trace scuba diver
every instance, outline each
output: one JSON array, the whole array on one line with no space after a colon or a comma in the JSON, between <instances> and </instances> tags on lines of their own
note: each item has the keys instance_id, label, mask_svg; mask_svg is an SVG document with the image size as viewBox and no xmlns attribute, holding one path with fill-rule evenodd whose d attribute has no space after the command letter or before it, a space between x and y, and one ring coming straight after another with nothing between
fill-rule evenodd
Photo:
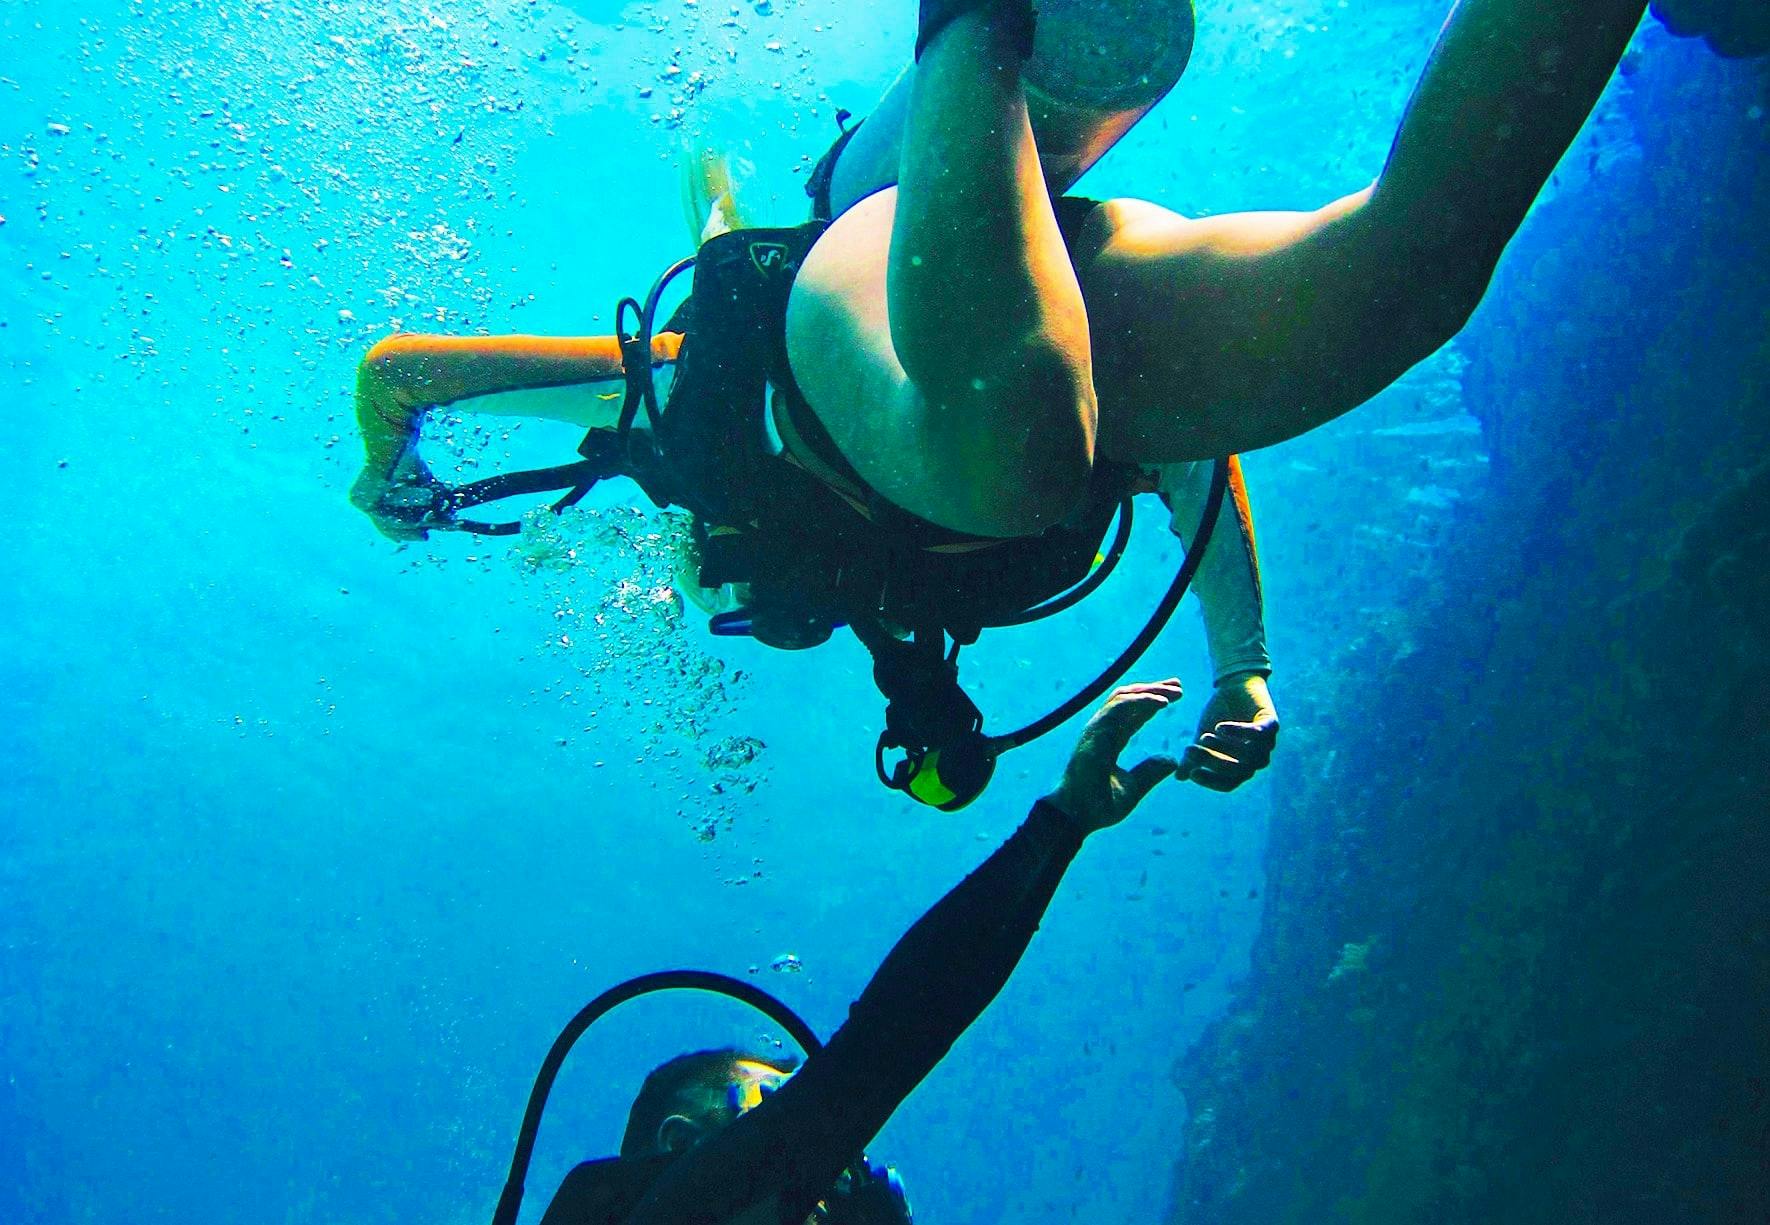
<instances>
[{"instance_id":1,"label":"scuba diver","mask_svg":"<svg viewBox=\"0 0 1770 1225\"><path fill-rule=\"evenodd\" d=\"M588 1027L618 1004L656 990L688 988L726 993L765 1011L809 1052L802 1066L730 1049L698 1052L671 1060L650 1073L632 1106L618 1157L580 1164L567 1175L542 1220L543 1225L762 1225L884 1225L910 1222L909 1205L895 1173L862 1155L885 1122L999 993L1027 948L1071 861L1089 835L1121 823L1157 784L1176 773L1178 761L1158 755L1125 769L1117 763L1133 734L1181 696L1178 680L1120 687L1088 722L1054 792L1036 802L1024 823L1002 846L913 925L895 945L828 1044L822 1045L798 1017L749 983L695 971L664 972L607 991L576 1016L552 1046L531 1095L494 1225L515 1225L546 1098L568 1052Z\"/></svg>"},{"instance_id":2,"label":"scuba diver","mask_svg":"<svg viewBox=\"0 0 1770 1225\"><path fill-rule=\"evenodd\" d=\"M888 634L863 628L868 611L888 608L903 626L921 615L907 604L913 582L939 597L944 628L962 611L982 624L985 597L1017 614L988 624L1015 624L1021 606L1044 601L1051 612L1077 594L1047 600L1076 578L1096 588L1112 567L1092 564L1103 546L1111 563L1122 554L1131 523L1125 507L1112 546L1100 545L1106 523L1097 513L1076 532L1055 532L1012 548L1004 541L946 551L906 543L790 466L783 475L798 482L779 491L763 529L739 533L728 525L745 517L717 511L710 532L694 494L668 488L655 470L641 481L658 503L696 507L695 537L676 559L676 586L685 599L709 616L714 633L740 632L777 647L813 646L830 632L806 621L831 595L796 571L809 559L832 557L850 568L849 591L835 593L858 608L842 615L875 653L877 675L895 710L925 724L955 717L958 726L901 729L947 745L945 771L925 753L898 790L938 807L954 809L978 795L988 776L963 786L952 767L953 743L981 729L974 709L957 686L953 652L925 661ZM584 462L568 466L570 483L633 471L632 456L656 453L643 427L624 436L642 439L636 453L618 428L621 405L599 393L609 379L622 377L621 345L613 338L457 337L400 334L377 343L360 365L355 400L368 457L357 490L386 535L406 541L449 526L507 534L516 524L477 524L458 516L466 506L555 482L554 470L503 476L444 491L418 460L415 441L425 412L444 404L457 411L564 421L587 429ZM1215 684L1183 761L1183 777L1213 791L1230 792L1268 764L1279 726L1266 680L1270 674L1252 515L1238 463L1229 463L1220 497L1225 528L1202 537L1195 533L1215 489L1211 465L1179 464L1145 474L1136 491L1158 493L1169 506L1174 535L1194 539L1188 558ZM663 331L650 340L658 363L675 363L685 348L681 332ZM878 581L890 574L898 585L888 598L852 578L863 561ZM388 513L392 496L420 499L417 514ZM675 421L690 398L673 389L667 420ZM391 467L403 474L395 494L381 475Z\"/></svg>"},{"instance_id":3,"label":"scuba diver","mask_svg":"<svg viewBox=\"0 0 1770 1225\"><path fill-rule=\"evenodd\" d=\"M877 761L881 780L931 805L957 808L983 790L998 757L1078 712L1125 674L1205 560L1220 506L1228 501L1245 556L1229 559L1253 604L1225 613L1201 586L1208 622L1258 623L1251 523L1231 456L1297 436L1358 406L1452 338L1475 308L1510 237L1591 110L1646 8L1646 0L1460 0L1445 23L1376 183L1310 212L1258 212L1189 219L1140 200L1093 201L1061 194L1178 81L1192 50L1190 3L1081 0L1018 0L922 0L914 62L865 121L845 128L808 183L815 220L796 228L733 228L699 246L689 301L660 329L653 317L676 264L644 300L624 300L613 337L579 339L394 337L371 351L358 377L366 465L350 496L387 536L409 540L434 529L488 530L461 512L509 494L564 488L563 507L607 475L635 478L654 501L694 512L700 591L715 629L791 649L818 644L845 624L874 652L876 678L889 703ZM957 682L957 649L991 626L1022 623L1079 599L1116 511L1123 530L1134 494L1157 490L1181 504L1215 461L1182 572L1143 634L1083 693L1015 733L991 736ZM436 480L416 453L416 406L490 407L493 392L559 392L618 377L628 394L598 416L577 395L525 410L589 425L578 463L451 488ZM1263 646L1216 664L1220 686L1184 764L1205 784L1230 788L1266 763L1277 735ZM652 371L673 364L668 404L660 409Z\"/></svg>"}]
</instances>

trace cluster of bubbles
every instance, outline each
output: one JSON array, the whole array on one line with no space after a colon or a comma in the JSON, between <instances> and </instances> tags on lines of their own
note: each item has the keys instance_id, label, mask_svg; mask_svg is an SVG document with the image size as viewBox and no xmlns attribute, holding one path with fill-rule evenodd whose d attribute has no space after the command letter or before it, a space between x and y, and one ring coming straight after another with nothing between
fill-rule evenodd
<instances>
[{"instance_id":1,"label":"cluster of bubbles","mask_svg":"<svg viewBox=\"0 0 1770 1225\"><path fill-rule=\"evenodd\" d=\"M686 624L684 602L674 583L690 538L687 516L628 508L569 509L557 514L544 508L527 515L513 552L551 611L554 627L548 646L580 678L569 697L593 717L619 710L626 746L638 762L659 765L688 787L680 813L705 842L733 824L739 802L760 784L762 740L746 734L720 734L720 725L734 714L745 676L703 648Z\"/></svg>"},{"instance_id":2,"label":"cluster of bubbles","mask_svg":"<svg viewBox=\"0 0 1770 1225\"><path fill-rule=\"evenodd\" d=\"M724 3L681 2L640 7L655 38L640 57L648 76L636 85L649 123L674 134L672 156L691 158L706 150L728 159L740 185L739 201L744 224L793 224L807 215L802 183L838 131L836 107L816 76L815 61L821 52L826 58L834 35L853 14L851 7L815 0L728 0Z\"/></svg>"},{"instance_id":3,"label":"cluster of bubbles","mask_svg":"<svg viewBox=\"0 0 1770 1225\"><path fill-rule=\"evenodd\" d=\"M469 2L427 11L380 3L310 5L284 0L160 0L132 5L120 18L79 17L80 39L61 53L66 80L44 125L1 151L17 159L39 230L66 244L57 259L29 269L39 284L37 313L69 366L122 371L165 394L167 411L190 415L200 402L191 392L211 388L211 413L259 436L332 447L347 430L348 381L337 377L338 361L390 328L422 325L467 328L489 320L501 291L477 256L477 236L496 222L516 185L505 182L512 147L525 125L544 121L527 106L528 95L553 89L531 69L552 32L540 6ZM77 326L60 327L77 304Z\"/></svg>"},{"instance_id":4,"label":"cluster of bubbles","mask_svg":"<svg viewBox=\"0 0 1770 1225\"><path fill-rule=\"evenodd\" d=\"M0 222L42 237L11 270L29 283L29 312L85 391L128 381L144 415L181 424L242 460L262 447L302 468L331 473L313 498L339 497L357 465L350 368L377 338L399 329L463 333L508 330L538 286L509 284L494 255L533 214L516 170L522 151L550 138L562 117L615 103L607 123L683 130L654 144L666 158L731 96L764 101L779 132L828 113L810 73L811 45L783 34L803 0L658 0L604 13L563 3L456 0L416 7L377 0L128 0L112 14L56 16L57 38L0 41L56 60L40 90L41 121L0 134L0 153L20 190ZM755 786L760 740L715 728L732 706L733 676L689 634L670 582L672 523L648 512L589 511L532 520L515 556L556 625L551 649L568 662L586 700L635 712L642 757L672 752L693 763L702 789L738 797ZM459 474L494 469L514 427L453 419L440 462ZM407 564L496 569L501 552L450 538L404 555Z\"/></svg>"},{"instance_id":5,"label":"cluster of bubbles","mask_svg":"<svg viewBox=\"0 0 1770 1225\"><path fill-rule=\"evenodd\" d=\"M652 122L680 127L704 91L777 91L818 108L807 45L790 46L770 31L783 7L774 3L637 5L612 26L595 25L556 5L468 0L417 9L385 2L305 4L289 0L135 2L121 20L77 19L84 36L65 53L68 84L42 126L14 135L0 151L17 168L38 223L70 239L56 259L32 264L30 278L44 283L45 323L60 322L56 300L110 298L96 333L87 321L61 339L98 350L174 392L188 371L189 353L164 344L167 333L191 331L220 344L235 385L253 392L219 410L233 416L258 397L287 401L258 411L258 422L311 417L299 407L328 399L342 408L341 388L327 382L329 356L358 350L389 329L496 327L529 296L501 285L480 254L487 231L508 226L523 186L510 174L518 147L579 103L577 95L657 97ZM259 356L272 349L315 378L284 390L282 363ZM189 328L184 313L155 326L170 298L173 311L203 310L205 328Z\"/></svg>"},{"instance_id":6,"label":"cluster of bubbles","mask_svg":"<svg viewBox=\"0 0 1770 1225\"><path fill-rule=\"evenodd\" d=\"M811 46L790 46L771 19L797 7L797 0L751 0L747 3L702 4L695 0L682 0L678 5L643 6L654 32L670 40L667 52L648 61L656 78L639 86L640 97L659 104L650 116L652 122L678 127L691 118L695 101L718 81L729 86L721 92L748 96L780 92L795 102L803 102L818 94L810 69Z\"/></svg>"}]
</instances>

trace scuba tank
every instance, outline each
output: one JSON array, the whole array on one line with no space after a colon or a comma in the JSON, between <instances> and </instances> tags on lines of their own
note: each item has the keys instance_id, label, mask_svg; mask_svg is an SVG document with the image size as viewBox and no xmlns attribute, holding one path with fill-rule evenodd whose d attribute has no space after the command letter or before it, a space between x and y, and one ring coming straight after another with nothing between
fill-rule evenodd
<instances>
[{"instance_id":1,"label":"scuba tank","mask_svg":"<svg viewBox=\"0 0 1770 1225\"><path fill-rule=\"evenodd\" d=\"M1180 81L1193 51L1195 20L1191 0L1040 0L1032 55L1022 70L1031 121L1047 183L1054 196L1066 191ZM814 215L827 219L874 192L895 183L913 78L913 66L899 76L864 123L849 125L847 111L837 113L843 135L814 172L806 190L818 204Z\"/></svg>"},{"instance_id":2,"label":"scuba tank","mask_svg":"<svg viewBox=\"0 0 1770 1225\"><path fill-rule=\"evenodd\" d=\"M1191 0L1041 0L1033 54L1022 71L1029 111L1047 181L1066 188L1094 164L1182 78L1193 48L1195 19Z\"/></svg>"}]
</instances>

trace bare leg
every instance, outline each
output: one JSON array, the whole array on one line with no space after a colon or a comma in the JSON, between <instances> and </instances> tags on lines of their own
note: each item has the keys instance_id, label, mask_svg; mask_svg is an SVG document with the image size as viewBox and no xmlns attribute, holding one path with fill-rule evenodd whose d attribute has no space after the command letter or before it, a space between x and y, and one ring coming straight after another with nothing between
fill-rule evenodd
<instances>
[{"instance_id":1,"label":"bare leg","mask_svg":"<svg viewBox=\"0 0 1770 1225\"><path fill-rule=\"evenodd\" d=\"M1040 0L1038 42L1022 73L1035 140L1048 187L1054 196L1065 192L1127 131L1179 82L1191 55L1195 27L1190 0L1140 0L1129 6L1122 0ZM847 146L837 164L831 194L834 215L839 215L859 200L897 182L916 71L913 63L893 82Z\"/></svg>"},{"instance_id":2,"label":"bare leg","mask_svg":"<svg viewBox=\"0 0 1770 1225\"><path fill-rule=\"evenodd\" d=\"M1050 98L1029 99L1032 127L1046 184L1053 196L1067 192L1160 97L1130 108L1104 109L1064 105ZM839 158L831 188L832 213L837 216L864 197L897 183L902 161L907 119L914 87L916 68L912 66L899 76L861 126Z\"/></svg>"},{"instance_id":3,"label":"bare leg","mask_svg":"<svg viewBox=\"0 0 1770 1225\"><path fill-rule=\"evenodd\" d=\"M924 396L955 411L998 408L1005 411L1027 391L1026 380L1057 377L1070 402L1060 407L1073 417L1088 379L1087 325L1081 295L1039 168L1013 38L985 9L959 18L928 47L915 75L896 201L887 280L891 338L905 371ZM1085 433L1092 438L1091 401Z\"/></svg>"},{"instance_id":4,"label":"bare leg","mask_svg":"<svg viewBox=\"0 0 1770 1225\"><path fill-rule=\"evenodd\" d=\"M902 162L904 126L908 117L914 70L913 66L899 75L864 121L837 161L831 188L832 214L839 216L858 201L896 183Z\"/></svg>"},{"instance_id":5,"label":"bare leg","mask_svg":"<svg viewBox=\"0 0 1770 1225\"><path fill-rule=\"evenodd\" d=\"M1115 203L1110 211L1111 234L1100 255L1082 267L1103 400L1101 451L1116 458L1155 462L1245 451L1296 436L1361 404L1453 336L1479 301L1505 245L1590 112L1642 15L1646 0L1462 0L1447 23L1403 119L1387 164L1376 186L1311 213L1234 215L1191 221L1142 202Z\"/></svg>"},{"instance_id":6,"label":"bare leg","mask_svg":"<svg viewBox=\"0 0 1770 1225\"><path fill-rule=\"evenodd\" d=\"M787 348L797 382L839 449L870 486L898 506L943 526L992 536L1031 533L1066 515L1084 494L1091 470L1096 416L1087 320L1080 291L1040 171L1019 74L1021 43L989 10L974 10L956 19L924 48L910 102L899 188L881 192L845 212L819 239L795 280L787 318Z\"/></svg>"}]
</instances>

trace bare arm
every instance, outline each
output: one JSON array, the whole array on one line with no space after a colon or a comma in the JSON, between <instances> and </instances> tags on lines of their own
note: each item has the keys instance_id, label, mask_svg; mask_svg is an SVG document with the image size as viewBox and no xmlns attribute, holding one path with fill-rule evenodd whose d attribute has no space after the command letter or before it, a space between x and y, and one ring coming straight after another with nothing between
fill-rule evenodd
<instances>
[{"instance_id":1,"label":"bare arm","mask_svg":"<svg viewBox=\"0 0 1770 1225\"><path fill-rule=\"evenodd\" d=\"M1192 587L1200 605L1213 672L1214 691L1201 716L1193 744L1184 753L1180 776L1215 791L1233 791L1269 763L1280 725L1266 682L1271 670L1263 620L1263 597L1252 512L1239 458L1230 457L1229 493ZM1187 541L1198 528L1214 465L1203 461L1168 466L1160 472L1160 492L1172 511L1170 531Z\"/></svg>"},{"instance_id":2,"label":"bare arm","mask_svg":"<svg viewBox=\"0 0 1770 1225\"><path fill-rule=\"evenodd\" d=\"M619 342L612 336L565 338L532 336L462 337L398 334L376 344L358 365L356 411L365 451L364 467L351 490L352 503L375 519L383 533L400 540L417 535L409 526L376 514L382 500L406 468L422 472L411 448L423 413L435 405L456 405L465 410L561 421L586 427L613 423L618 415L620 396L587 396L580 389L624 377ZM681 334L664 332L652 339L653 362L674 362L682 342Z\"/></svg>"},{"instance_id":3,"label":"bare arm","mask_svg":"<svg viewBox=\"0 0 1770 1225\"><path fill-rule=\"evenodd\" d=\"M1410 101L1371 202L1373 211L1391 224L1421 226L1423 240L1481 243L1496 259L1590 113L1644 14L1647 0L1460 0L1443 28Z\"/></svg>"}]
</instances>

